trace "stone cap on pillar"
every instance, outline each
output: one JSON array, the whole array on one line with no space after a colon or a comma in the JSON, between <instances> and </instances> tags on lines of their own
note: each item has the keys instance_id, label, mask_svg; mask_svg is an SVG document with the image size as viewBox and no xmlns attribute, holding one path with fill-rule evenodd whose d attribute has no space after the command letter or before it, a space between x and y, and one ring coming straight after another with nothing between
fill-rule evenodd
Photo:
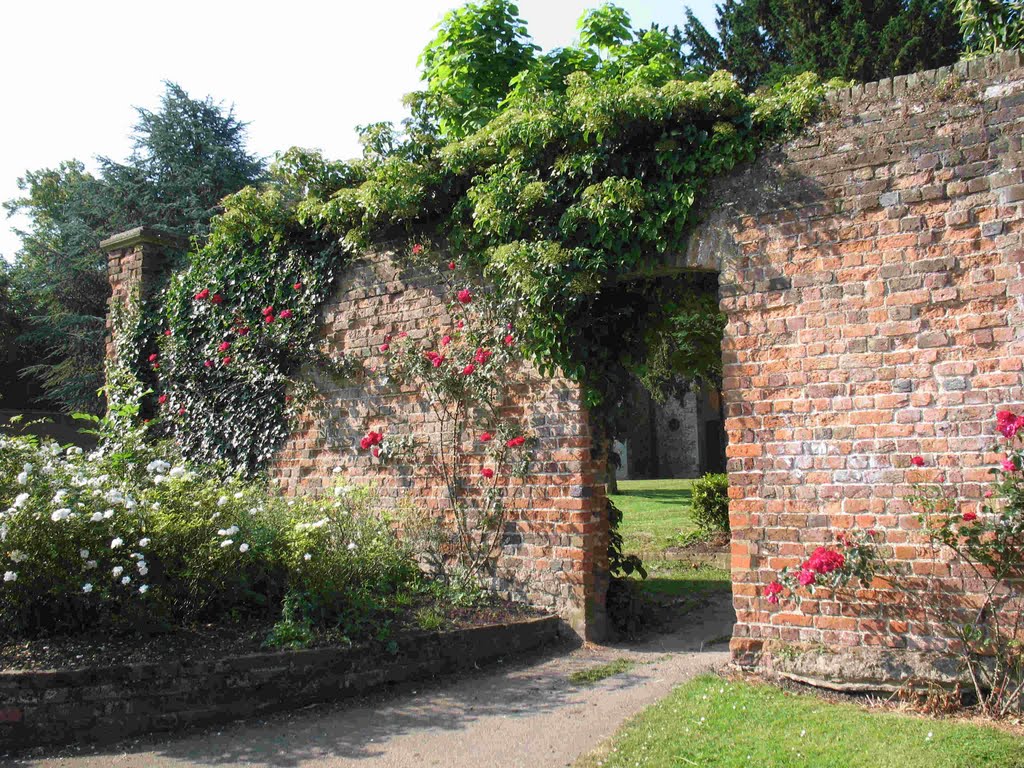
<instances>
[{"instance_id":1,"label":"stone cap on pillar","mask_svg":"<svg viewBox=\"0 0 1024 768\"><path fill-rule=\"evenodd\" d=\"M151 244L173 249L187 249L189 242L187 238L159 227L151 226L140 226L114 235L102 241L99 247L106 252L122 249L127 249L144 244Z\"/></svg>"}]
</instances>

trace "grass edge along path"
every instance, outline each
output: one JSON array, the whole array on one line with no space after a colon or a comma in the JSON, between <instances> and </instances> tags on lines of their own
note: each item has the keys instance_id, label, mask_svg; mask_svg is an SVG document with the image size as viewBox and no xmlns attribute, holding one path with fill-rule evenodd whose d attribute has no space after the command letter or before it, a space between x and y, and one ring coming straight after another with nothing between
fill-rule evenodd
<instances>
[{"instance_id":1,"label":"grass edge along path","mask_svg":"<svg viewBox=\"0 0 1024 768\"><path fill-rule=\"evenodd\" d=\"M575 763L575 768L678 768L693 766L708 768L1024 768L1024 739L986 725L918 717L892 712L870 711L854 704L832 703L812 694L794 694L766 684L729 681L706 674L676 688L670 695L627 722L610 740Z\"/></svg>"}]
</instances>

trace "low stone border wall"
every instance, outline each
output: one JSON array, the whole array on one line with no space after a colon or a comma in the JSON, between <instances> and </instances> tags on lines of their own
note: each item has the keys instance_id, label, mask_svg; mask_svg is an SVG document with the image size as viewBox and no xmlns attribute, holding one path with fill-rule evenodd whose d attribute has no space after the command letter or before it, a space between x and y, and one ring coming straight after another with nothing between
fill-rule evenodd
<instances>
[{"instance_id":1,"label":"low stone border wall","mask_svg":"<svg viewBox=\"0 0 1024 768\"><path fill-rule=\"evenodd\" d=\"M536 649L555 641L559 633L560 618L551 616L521 622L407 636L399 639L397 653L388 656L369 649L318 649L263 653L195 663L166 662L66 670L0 672L0 752L75 742L109 743L134 735L226 721L354 696L393 684L455 672L505 656Z\"/></svg>"}]
</instances>

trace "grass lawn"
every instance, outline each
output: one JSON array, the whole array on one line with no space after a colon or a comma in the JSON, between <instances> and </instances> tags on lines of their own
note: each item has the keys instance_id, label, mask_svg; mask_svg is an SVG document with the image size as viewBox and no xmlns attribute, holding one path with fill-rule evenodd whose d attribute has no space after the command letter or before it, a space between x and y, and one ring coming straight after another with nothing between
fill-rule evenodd
<instances>
[{"instance_id":1,"label":"grass lawn","mask_svg":"<svg viewBox=\"0 0 1024 768\"><path fill-rule=\"evenodd\" d=\"M675 559L666 555L667 549L684 545L692 541L699 531L691 517L690 501L692 480L663 479L619 481L620 494L611 495L612 501L624 512L620 530L623 536L625 553L641 555L649 575L642 588L647 593L675 598L694 597L713 592L728 591L730 587L730 576L727 569L714 564L711 557L697 562Z\"/></svg>"},{"instance_id":2,"label":"grass lawn","mask_svg":"<svg viewBox=\"0 0 1024 768\"><path fill-rule=\"evenodd\" d=\"M829 703L814 695L789 693L768 685L726 681L706 675L676 689L668 697L631 720L606 745L577 762L576 768L681 768L688 766L717 768L1024 768L1024 739L986 726L920 718L888 712L868 711L856 705Z\"/></svg>"},{"instance_id":3,"label":"grass lawn","mask_svg":"<svg viewBox=\"0 0 1024 768\"><path fill-rule=\"evenodd\" d=\"M618 483L619 493L611 496L612 501L624 512L620 530L624 540L625 552L639 554L643 557L655 557L666 548L683 544L698 530L690 517L690 504L692 480L625 480Z\"/></svg>"},{"instance_id":4,"label":"grass lawn","mask_svg":"<svg viewBox=\"0 0 1024 768\"><path fill-rule=\"evenodd\" d=\"M729 571L708 563L693 563L676 560L645 560L644 564L649 576L644 583L643 588L647 593L676 597L690 597L715 592L728 592L732 586Z\"/></svg>"}]
</instances>

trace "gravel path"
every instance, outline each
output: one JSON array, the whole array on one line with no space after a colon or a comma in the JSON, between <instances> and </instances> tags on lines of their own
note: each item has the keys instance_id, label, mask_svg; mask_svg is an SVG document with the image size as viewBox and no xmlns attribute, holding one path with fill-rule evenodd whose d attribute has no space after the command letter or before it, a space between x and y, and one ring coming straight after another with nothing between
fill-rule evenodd
<instances>
[{"instance_id":1,"label":"gravel path","mask_svg":"<svg viewBox=\"0 0 1024 768\"><path fill-rule=\"evenodd\" d=\"M25 757L8 761L7 765L46 768L201 768L220 766L322 768L357 766L364 768L410 768L414 766L438 766L442 768L542 768L568 766L617 730L624 720L665 696L673 687L701 673L723 666L728 658L724 637L730 633L733 619L731 602L724 596L687 615L681 628L634 645L587 645L569 653L553 654L497 669L346 704L317 707L183 735L150 737L115 747L49 757ZM635 662L631 670L588 686L575 686L567 679L571 673L622 658Z\"/></svg>"}]
</instances>

